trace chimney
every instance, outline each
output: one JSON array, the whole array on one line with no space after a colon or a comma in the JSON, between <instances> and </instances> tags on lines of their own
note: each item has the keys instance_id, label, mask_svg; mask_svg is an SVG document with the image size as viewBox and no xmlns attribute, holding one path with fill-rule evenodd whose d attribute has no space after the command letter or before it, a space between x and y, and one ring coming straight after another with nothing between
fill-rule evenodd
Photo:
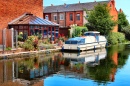
<instances>
[{"instance_id":1,"label":"chimney","mask_svg":"<svg viewBox=\"0 0 130 86\"><path fill-rule=\"evenodd\" d=\"M80 5L80 0L79 3Z\"/></svg>"},{"instance_id":2,"label":"chimney","mask_svg":"<svg viewBox=\"0 0 130 86\"><path fill-rule=\"evenodd\" d=\"M50 5L53 6L53 4Z\"/></svg>"},{"instance_id":3,"label":"chimney","mask_svg":"<svg viewBox=\"0 0 130 86\"><path fill-rule=\"evenodd\" d=\"M123 12L121 8L120 8L119 12L122 13Z\"/></svg>"}]
</instances>

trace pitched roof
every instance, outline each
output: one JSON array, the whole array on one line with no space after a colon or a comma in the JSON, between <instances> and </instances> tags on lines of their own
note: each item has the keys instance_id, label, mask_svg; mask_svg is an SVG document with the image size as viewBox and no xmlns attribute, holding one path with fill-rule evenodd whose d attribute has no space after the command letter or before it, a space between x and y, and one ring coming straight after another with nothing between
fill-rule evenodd
<instances>
[{"instance_id":1,"label":"pitched roof","mask_svg":"<svg viewBox=\"0 0 130 86\"><path fill-rule=\"evenodd\" d=\"M21 16L15 19L9 23L7 24L12 25L21 24L19 25L23 24L36 25L44 25L55 26L59 26L59 24L57 24L48 20L44 19L38 17L33 15L34 14L26 13Z\"/></svg>"},{"instance_id":2,"label":"pitched roof","mask_svg":"<svg viewBox=\"0 0 130 86\"><path fill-rule=\"evenodd\" d=\"M44 9L44 13L48 13L57 12L61 12L74 11L79 11L84 9L82 8L86 8L87 10L91 10L95 7L94 6L98 4L98 3L105 4L109 3L109 1L101 1L97 2L92 2L84 3L70 4L63 5L51 6L46 6Z\"/></svg>"}]
</instances>

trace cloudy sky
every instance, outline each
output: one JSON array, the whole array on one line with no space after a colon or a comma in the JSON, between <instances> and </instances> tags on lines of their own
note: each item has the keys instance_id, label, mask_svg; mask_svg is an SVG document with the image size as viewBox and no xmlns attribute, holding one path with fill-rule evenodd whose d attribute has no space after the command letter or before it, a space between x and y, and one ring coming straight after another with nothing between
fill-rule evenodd
<instances>
[{"instance_id":1,"label":"cloudy sky","mask_svg":"<svg viewBox=\"0 0 130 86\"><path fill-rule=\"evenodd\" d=\"M96 1L94 0L44 0L44 6L50 6L51 4L56 5L60 5L65 3L68 4L78 3L80 1L82 3L87 2L91 2ZM130 0L115 0L116 2L116 7L118 11L121 7L122 9L127 16L127 18L129 21L130 23ZM95 0L97 1L103 1L105 0Z\"/></svg>"}]
</instances>

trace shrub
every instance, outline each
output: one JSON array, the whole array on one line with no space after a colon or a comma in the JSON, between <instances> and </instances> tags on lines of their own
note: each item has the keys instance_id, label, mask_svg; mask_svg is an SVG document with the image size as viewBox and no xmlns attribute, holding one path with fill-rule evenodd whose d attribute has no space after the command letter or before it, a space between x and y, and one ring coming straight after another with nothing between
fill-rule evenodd
<instances>
[{"instance_id":1,"label":"shrub","mask_svg":"<svg viewBox=\"0 0 130 86\"><path fill-rule=\"evenodd\" d=\"M38 38L35 36L29 36L27 40L24 42L23 47L25 50L32 50L36 49L36 48L38 45Z\"/></svg>"},{"instance_id":2,"label":"shrub","mask_svg":"<svg viewBox=\"0 0 130 86\"><path fill-rule=\"evenodd\" d=\"M110 45L114 45L119 43L123 43L125 40L125 35L123 33L117 32L111 32L107 37L108 44Z\"/></svg>"},{"instance_id":3,"label":"shrub","mask_svg":"<svg viewBox=\"0 0 130 86\"><path fill-rule=\"evenodd\" d=\"M21 31L18 36L18 41L23 41L23 33Z\"/></svg>"},{"instance_id":4,"label":"shrub","mask_svg":"<svg viewBox=\"0 0 130 86\"><path fill-rule=\"evenodd\" d=\"M6 50L11 50L12 48L11 47L7 47Z\"/></svg>"}]
</instances>

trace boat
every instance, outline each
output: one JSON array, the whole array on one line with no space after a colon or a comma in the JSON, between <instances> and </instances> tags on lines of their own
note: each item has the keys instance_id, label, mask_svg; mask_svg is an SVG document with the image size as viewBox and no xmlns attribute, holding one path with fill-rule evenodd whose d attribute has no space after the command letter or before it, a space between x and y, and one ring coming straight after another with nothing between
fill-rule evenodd
<instances>
[{"instance_id":1,"label":"boat","mask_svg":"<svg viewBox=\"0 0 130 86\"><path fill-rule=\"evenodd\" d=\"M105 59L107 55L106 49L104 48L100 49L92 50L80 52L77 53L73 52L72 53L66 52L63 53L63 57L70 60L72 65L72 62L74 64L79 63L83 63L89 65L87 66L92 66L99 65L100 64L100 60Z\"/></svg>"},{"instance_id":2,"label":"boat","mask_svg":"<svg viewBox=\"0 0 130 86\"><path fill-rule=\"evenodd\" d=\"M65 42L62 47L62 50L74 50L81 51L93 49L100 48L104 48L106 45L107 41L105 37L105 36L100 35L100 32L96 31L88 31L87 33L86 31L82 37L78 37L70 38L66 41Z\"/></svg>"}]
</instances>

